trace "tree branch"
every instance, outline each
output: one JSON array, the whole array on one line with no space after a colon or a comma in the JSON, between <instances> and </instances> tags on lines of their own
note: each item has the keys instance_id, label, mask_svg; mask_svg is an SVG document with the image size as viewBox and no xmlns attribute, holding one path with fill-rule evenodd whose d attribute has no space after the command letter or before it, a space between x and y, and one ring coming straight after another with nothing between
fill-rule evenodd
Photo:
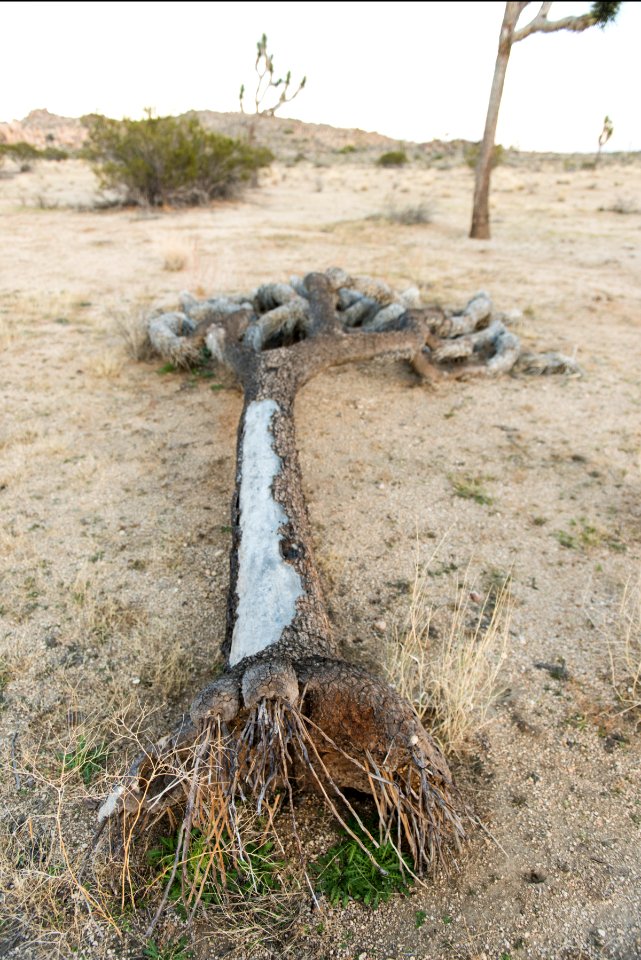
<instances>
[{"instance_id":1,"label":"tree branch","mask_svg":"<svg viewBox=\"0 0 641 960\"><path fill-rule=\"evenodd\" d=\"M512 39L513 43L519 42L534 33L539 32L549 33L564 30L569 30L575 32L582 32L595 24L598 20L591 12L578 16L571 16L552 21L547 20L547 16L552 5L552 2L543 2L535 18L519 30L515 30Z\"/></svg>"}]
</instances>

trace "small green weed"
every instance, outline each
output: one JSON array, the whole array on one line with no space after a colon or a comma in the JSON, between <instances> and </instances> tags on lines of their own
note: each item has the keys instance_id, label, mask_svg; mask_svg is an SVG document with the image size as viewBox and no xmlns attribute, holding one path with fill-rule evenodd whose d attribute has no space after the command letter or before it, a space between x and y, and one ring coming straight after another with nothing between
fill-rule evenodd
<instances>
[{"instance_id":1,"label":"small green weed","mask_svg":"<svg viewBox=\"0 0 641 960\"><path fill-rule=\"evenodd\" d=\"M417 929L420 929L424 924L426 920L427 916L427 912L424 910L417 910L415 916L415 925Z\"/></svg>"},{"instance_id":2,"label":"small green weed","mask_svg":"<svg viewBox=\"0 0 641 960\"><path fill-rule=\"evenodd\" d=\"M108 756L108 750L104 744L89 744L85 735L80 735L74 748L68 752L56 754L57 759L61 762L63 773L74 769L78 771L85 785L89 785L94 775L104 769Z\"/></svg>"},{"instance_id":3,"label":"small green weed","mask_svg":"<svg viewBox=\"0 0 641 960\"><path fill-rule=\"evenodd\" d=\"M348 833L311 866L317 877L317 889L326 895L333 906L341 905L346 906L350 900L359 901L375 909L397 892L406 892L413 882L412 877L400 862L395 848L390 842L382 843L377 848L356 823L352 822L349 827L361 841L375 862L368 855ZM409 861L403 858L405 866L409 867Z\"/></svg>"},{"instance_id":4,"label":"small green weed","mask_svg":"<svg viewBox=\"0 0 641 960\"><path fill-rule=\"evenodd\" d=\"M184 865L187 881L184 886L185 890L200 890L200 901L204 904L220 904L224 898L221 892L225 888L227 893L245 898L267 894L281 887L279 872L284 866L284 862L273 857L274 842L270 840L264 841L249 841L245 843L246 860L234 859L226 853L222 853L222 870L220 861L213 862L209 841L195 828L191 834L189 856ZM162 869L158 879L161 883L168 879L172 871L176 854L178 834L160 837L160 845L148 851L147 858L150 863ZM178 871L169 891L169 899L177 903L183 899L182 871Z\"/></svg>"},{"instance_id":5,"label":"small green weed","mask_svg":"<svg viewBox=\"0 0 641 960\"><path fill-rule=\"evenodd\" d=\"M157 374L164 375L177 372L178 369L176 365L170 362L167 362L157 370Z\"/></svg>"},{"instance_id":6,"label":"small green weed","mask_svg":"<svg viewBox=\"0 0 641 960\"><path fill-rule=\"evenodd\" d=\"M553 534L561 546L570 549L576 549L578 545L576 538L571 534L562 530L556 530Z\"/></svg>"},{"instance_id":7,"label":"small green weed","mask_svg":"<svg viewBox=\"0 0 641 960\"><path fill-rule=\"evenodd\" d=\"M143 952L143 956L148 960L185 960L193 956L193 951L186 949L188 941L183 936L179 940L172 944L171 943L164 946L159 946L156 941L150 940L147 944Z\"/></svg>"},{"instance_id":8,"label":"small green weed","mask_svg":"<svg viewBox=\"0 0 641 960\"><path fill-rule=\"evenodd\" d=\"M581 517L577 520L571 519L568 524L572 531L558 530L552 533L561 545L570 549L580 549L585 551L605 545L616 552L625 552L626 548L625 544L610 532L591 523L585 517Z\"/></svg>"},{"instance_id":9,"label":"small green weed","mask_svg":"<svg viewBox=\"0 0 641 960\"><path fill-rule=\"evenodd\" d=\"M481 476L465 476L450 478L456 496L466 499L470 499L481 505L492 505L493 499L486 490L483 485L489 478Z\"/></svg>"}]
</instances>

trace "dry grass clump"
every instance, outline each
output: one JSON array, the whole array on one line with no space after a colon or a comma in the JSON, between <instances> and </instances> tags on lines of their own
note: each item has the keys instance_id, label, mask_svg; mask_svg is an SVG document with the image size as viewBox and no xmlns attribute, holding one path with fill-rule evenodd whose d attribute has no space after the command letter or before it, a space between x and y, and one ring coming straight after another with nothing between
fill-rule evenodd
<instances>
[{"instance_id":1,"label":"dry grass clump","mask_svg":"<svg viewBox=\"0 0 641 960\"><path fill-rule=\"evenodd\" d=\"M0 314L0 349L8 349L14 342L18 335L18 323L15 317L10 315L6 316Z\"/></svg>"},{"instance_id":2,"label":"dry grass clump","mask_svg":"<svg viewBox=\"0 0 641 960\"><path fill-rule=\"evenodd\" d=\"M106 768L111 750L118 751L119 746L104 725L92 718L84 722L71 694L63 735L56 734L55 724L41 730L38 741L27 735L12 738L9 762L15 787L21 798L21 815L3 816L0 826L0 929L3 949L24 957L65 957L79 954L99 959L115 953L109 949L122 945L122 933L117 924L119 905L113 894L114 866L111 862L90 862L91 834L87 830L87 809L107 788Z\"/></svg>"},{"instance_id":3,"label":"dry grass clump","mask_svg":"<svg viewBox=\"0 0 641 960\"><path fill-rule=\"evenodd\" d=\"M186 268L188 261L189 254L185 249L177 247L171 247L164 250L163 266L163 270L170 272L181 272Z\"/></svg>"},{"instance_id":4,"label":"dry grass clump","mask_svg":"<svg viewBox=\"0 0 641 960\"><path fill-rule=\"evenodd\" d=\"M114 350L106 350L94 357L89 362L89 366L95 376L101 379L117 379L122 372L124 363L121 354Z\"/></svg>"},{"instance_id":5,"label":"dry grass clump","mask_svg":"<svg viewBox=\"0 0 641 960\"><path fill-rule=\"evenodd\" d=\"M434 214L434 210L431 204L424 202L403 207L390 206L384 215L384 219L390 223L404 225L415 225L428 224L432 222Z\"/></svg>"},{"instance_id":6,"label":"dry grass clump","mask_svg":"<svg viewBox=\"0 0 641 960\"><path fill-rule=\"evenodd\" d=\"M618 619L616 636L608 636L608 643L612 683L617 697L623 707L622 714L639 713L636 723L641 726L641 576L635 581L629 580L624 590Z\"/></svg>"},{"instance_id":7,"label":"dry grass clump","mask_svg":"<svg viewBox=\"0 0 641 960\"><path fill-rule=\"evenodd\" d=\"M127 357L136 362L149 361L154 355L149 338L148 332L149 304L138 303L133 305L131 309L119 311L112 314L114 332L121 340Z\"/></svg>"},{"instance_id":8,"label":"dry grass clump","mask_svg":"<svg viewBox=\"0 0 641 960\"><path fill-rule=\"evenodd\" d=\"M133 632L142 630L147 622L146 611L139 607L126 604L111 592L107 584L101 585L92 576L92 571L87 567L78 572L70 590L70 595L73 605L71 609L73 620L70 636L79 641L95 640L104 641L114 636L130 636Z\"/></svg>"},{"instance_id":9,"label":"dry grass clump","mask_svg":"<svg viewBox=\"0 0 641 960\"><path fill-rule=\"evenodd\" d=\"M599 211L610 212L616 213L622 215L641 214L641 209L633 199L619 196L611 206L598 207Z\"/></svg>"},{"instance_id":10,"label":"dry grass clump","mask_svg":"<svg viewBox=\"0 0 641 960\"><path fill-rule=\"evenodd\" d=\"M461 755L469 748L473 738L491 719L492 708L500 695L498 679L506 654L510 622L509 578L492 584L483 599L475 590L468 572L458 586L456 598L447 610L434 608L430 598L429 583L429 564L422 570L417 561L408 613L404 622L395 632L388 646L387 674L401 695L412 703L418 716L446 754Z\"/></svg>"}]
</instances>

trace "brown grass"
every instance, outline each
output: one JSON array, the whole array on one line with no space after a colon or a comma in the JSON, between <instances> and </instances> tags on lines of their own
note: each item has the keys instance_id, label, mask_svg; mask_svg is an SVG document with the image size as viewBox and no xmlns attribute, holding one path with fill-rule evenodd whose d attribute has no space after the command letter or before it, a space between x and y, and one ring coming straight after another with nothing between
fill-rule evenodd
<instances>
[{"instance_id":1,"label":"brown grass","mask_svg":"<svg viewBox=\"0 0 641 960\"><path fill-rule=\"evenodd\" d=\"M424 569L417 560L409 607L405 620L394 632L388 645L387 674L401 695L412 703L418 716L446 754L462 755L467 751L475 735L490 722L494 705L500 695L499 675L507 652L510 621L510 595L507 581L491 587L481 601L468 572L456 586L456 599L445 609L436 610L431 600L429 570L436 557L435 553Z\"/></svg>"},{"instance_id":2,"label":"brown grass","mask_svg":"<svg viewBox=\"0 0 641 960\"><path fill-rule=\"evenodd\" d=\"M129 308L112 312L112 323L114 332L121 340L125 353L128 358L137 362L148 360L152 357L153 353L148 335L149 303L137 302Z\"/></svg>"},{"instance_id":3,"label":"brown grass","mask_svg":"<svg viewBox=\"0 0 641 960\"><path fill-rule=\"evenodd\" d=\"M163 270L170 272L181 272L186 268L189 258L189 254L184 248L178 247L169 247L164 251Z\"/></svg>"},{"instance_id":4,"label":"brown grass","mask_svg":"<svg viewBox=\"0 0 641 960\"><path fill-rule=\"evenodd\" d=\"M641 577L635 580L630 579L624 590L614 636L608 635L608 642L612 683L618 700L622 705L621 714L639 714L641 710ZM636 718L637 725L641 725L641 715Z\"/></svg>"}]
</instances>

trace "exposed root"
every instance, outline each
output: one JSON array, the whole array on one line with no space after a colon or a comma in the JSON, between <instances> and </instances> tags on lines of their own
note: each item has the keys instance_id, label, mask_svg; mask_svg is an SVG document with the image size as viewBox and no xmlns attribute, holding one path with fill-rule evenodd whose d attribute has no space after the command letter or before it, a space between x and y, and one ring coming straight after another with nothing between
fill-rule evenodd
<instances>
[{"instance_id":1,"label":"exposed root","mask_svg":"<svg viewBox=\"0 0 641 960\"><path fill-rule=\"evenodd\" d=\"M246 819L258 817L262 834L278 839L277 814L286 809L302 864L304 857L296 826L295 795L298 788L313 790L336 820L373 861L372 854L348 823L353 817L372 844L392 842L403 865L402 849L410 853L417 875L434 869L464 837L463 821L457 811L458 799L444 760L410 712L403 715L394 740L385 728L352 731L351 746L348 750L337 733L346 717L328 728L323 715L315 717L316 694L311 683L304 687L297 704L283 698L261 699L250 708L243 708L229 725L218 715L204 716L197 726L184 727L138 759L125 783L117 788L103 807L100 815L118 826L124 861L123 878L129 874L126 868L134 835L149 830L165 815L172 825L180 824L175 857L152 929L166 906L168 891L180 877L184 902L195 911L206 886L213 883L224 900L229 868L251 874L251 858L247 849ZM345 792L354 787L373 796L379 823L378 837L370 834ZM358 673L350 679L371 696L372 689L385 689L389 702L403 703L389 688ZM197 831L201 853L197 870L186 871L193 831ZM336 680L336 664L323 670L317 663L312 666L324 687ZM349 682L343 692L346 702L352 693ZM340 713L342 703L332 700Z\"/></svg>"}]
</instances>

